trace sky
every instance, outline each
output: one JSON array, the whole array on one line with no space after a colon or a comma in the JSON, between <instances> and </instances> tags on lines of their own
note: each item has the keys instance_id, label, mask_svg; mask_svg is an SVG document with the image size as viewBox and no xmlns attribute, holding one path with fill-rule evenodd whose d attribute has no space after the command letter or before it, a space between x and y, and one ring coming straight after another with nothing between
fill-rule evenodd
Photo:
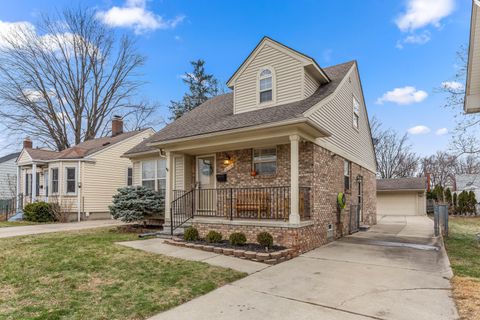
<instances>
[{"instance_id":1,"label":"sky","mask_svg":"<svg viewBox=\"0 0 480 320\"><path fill-rule=\"evenodd\" d=\"M3 1L0 13L0 33L7 32L12 23L35 23L40 15L68 6L92 8L98 12L98 18L109 27L131 35L136 41L138 51L148 58L141 71L147 83L138 93L139 97L161 104L160 116L168 120L168 103L180 99L186 90L181 75L190 70L189 61L200 58L206 60L206 70L225 83L264 36L268 36L312 57L323 67L355 59L358 63L369 116L378 118L385 128L392 128L402 134L407 133L414 151L423 156L448 148L454 126L454 112L444 108L445 96L438 90L442 86L460 88L464 84L454 82L454 76L458 68L456 53L462 45L468 45L471 4L470 0L410 0L318 1L312 0L278 1L208 1L160 0L60 0L55 1L31 0ZM9 137L0 131L0 146L9 142ZM0 155L7 153L15 148L0 149Z\"/></svg>"}]
</instances>

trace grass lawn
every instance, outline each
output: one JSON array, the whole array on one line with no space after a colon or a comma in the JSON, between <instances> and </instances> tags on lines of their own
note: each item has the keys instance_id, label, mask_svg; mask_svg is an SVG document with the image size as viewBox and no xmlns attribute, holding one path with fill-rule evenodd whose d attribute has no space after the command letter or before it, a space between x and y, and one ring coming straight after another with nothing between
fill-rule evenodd
<instances>
[{"instance_id":1,"label":"grass lawn","mask_svg":"<svg viewBox=\"0 0 480 320\"><path fill-rule=\"evenodd\" d=\"M38 224L38 223L26 221L0 221L0 228L5 227L25 226L29 225L33 225Z\"/></svg>"},{"instance_id":2,"label":"grass lawn","mask_svg":"<svg viewBox=\"0 0 480 320\"><path fill-rule=\"evenodd\" d=\"M446 247L453 271L455 276L452 281L454 290L453 291L456 302L462 319L480 319L480 246L476 238L476 234L480 233L480 217L471 218L455 217L450 217L450 232L449 237L445 239Z\"/></svg>"},{"instance_id":3,"label":"grass lawn","mask_svg":"<svg viewBox=\"0 0 480 320\"><path fill-rule=\"evenodd\" d=\"M183 303L197 296L202 295L222 285L243 277L246 274L197 262L192 262L144 252L116 245L116 241L138 240L137 235L121 233L113 229L93 229L91 230L0 239L0 319L143 319Z\"/></svg>"}]
</instances>

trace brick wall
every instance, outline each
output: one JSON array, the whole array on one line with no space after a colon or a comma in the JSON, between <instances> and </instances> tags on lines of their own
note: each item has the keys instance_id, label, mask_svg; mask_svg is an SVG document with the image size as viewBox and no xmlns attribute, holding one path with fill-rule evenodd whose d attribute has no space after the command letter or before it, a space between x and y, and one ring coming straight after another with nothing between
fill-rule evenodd
<instances>
[{"instance_id":1,"label":"brick wall","mask_svg":"<svg viewBox=\"0 0 480 320\"><path fill-rule=\"evenodd\" d=\"M194 226L198 228L202 237L211 230L216 230L222 233L226 239L233 232L244 232L247 236L248 241L255 242L257 234L262 231L270 232L273 236L276 244L296 248L303 252L310 250L342 236L349 234L350 204L358 204L358 185L356 181L357 176L361 176L363 181L363 215L363 222L367 224L376 224L376 189L375 174L352 162L351 171L351 189L346 193L347 203L347 208L339 212L337 208L337 196L339 192L344 192L343 158L321 147L310 142L300 142L300 149L299 178L300 186L311 187L310 197L311 217L313 225L297 228L274 227L243 225L209 224L195 223ZM252 166L252 149L247 149L216 153L216 160L217 173L223 173L225 169L224 160L230 158L234 163L233 168L227 172L227 182L217 182L217 188L290 186L290 144L277 145L277 174L270 176L251 176Z\"/></svg>"}]
</instances>

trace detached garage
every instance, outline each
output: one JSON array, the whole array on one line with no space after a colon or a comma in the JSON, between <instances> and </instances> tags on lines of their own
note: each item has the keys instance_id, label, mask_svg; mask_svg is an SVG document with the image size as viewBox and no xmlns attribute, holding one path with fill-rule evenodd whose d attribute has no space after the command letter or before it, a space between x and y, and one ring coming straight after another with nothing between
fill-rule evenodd
<instances>
[{"instance_id":1,"label":"detached garage","mask_svg":"<svg viewBox=\"0 0 480 320\"><path fill-rule=\"evenodd\" d=\"M381 179L377 180L377 215L426 215L426 182L425 178L400 178L398 179Z\"/></svg>"}]
</instances>

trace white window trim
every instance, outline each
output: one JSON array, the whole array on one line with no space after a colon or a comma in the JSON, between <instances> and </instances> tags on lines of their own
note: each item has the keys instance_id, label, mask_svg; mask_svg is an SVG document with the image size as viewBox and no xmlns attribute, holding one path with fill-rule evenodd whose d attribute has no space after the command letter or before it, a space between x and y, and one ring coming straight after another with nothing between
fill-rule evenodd
<instances>
[{"instance_id":1,"label":"white window trim","mask_svg":"<svg viewBox=\"0 0 480 320\"><path fill-rule=\"evenodd\" d=\"M154 191L159 191L158 185L158 181L161 180L165 180L166 182L166 177L164 178L159 178L158 173L158 161L162 160L166 161L166 159L164 158L154 158L150 159L140 160L140 185L143 186L143 181L154 181ZM144 162L148 162L151 161L155 163L154 170L155 177L152 179L143 179L143 168ZM168 171L166 173L168 176Z\"/></svg>"},{"instance_id":2,"label":"white window trim","mask_svg":"<svg viewBox=\"0 0 480 320\"><path fill-rule=\"evenodd\" d=\"M77 195L78 189L78 168L75 166L68 166L64 168L64 187L65 187L64 191L64 195L70 196L74 196ZM74 169L75 171L75 192L68 192L68 175L67 173L68 169Z\"/></svg>"},{"instance_id":3,"label":"white window trim","mask_svg":"<svg viewBox=\"0 0 480 320\"><path fill-rule=\"evenodd\" d=\"M360 103L358 99L356 99L355 95L352 95L352 127L358 131L359 131L360 125ZM357 116L358 117L357 126L355 124L355 116ZM355 111L355 104L359 105L358 106L358 112Z\"/></svg>"},{"instance_id":4,"label":"white window trim","mask_svg":"<svg viewBox=\"0 0 480 320\"><path fill-rule=\"evenodd\" d=\"M344 191L346 191L350 192L351 190L352 184L351 186L352 180L351 181L352 169L352 162L346 159L344 159L343 175L344 181L343 180L344 187ZM348 189L345 188L345 177L348 177L349 181L348 185ZM345 167L346 163L348 166L348 174L349 175L345 174Z\"/></svg>"},{"instance_id":5,"label":"white window trim","mask_svg":"<svg viewBox=\"0 0 480 320\"><path fill-rule=\"evenodd\" d=\"M262 174L258 173L259 176L273 176L277 174L278 170L278 147L276 146L272 146L270 147L252 148L252 166L254 170L255 168L255 164L258 163L269 163L274 161L264 161L266 160L255 161L255 150L270 149L275 149L275 172L270 174L266 173Z\"/></svg>"},{"instance_id":6,"label":"white window trim","mask_svg":"<svg viewBox=\"0 0 480 320\"><path fill-rule=\"evenodd\" d=\"M49 185L50 183L49 195L56 195L60 194L60 171L58 167L54 167L49 169ZM57 170L57 192L53 192L53 171L56 170Z\"/></svg>"},{"instance_id":7,"label":"white window trim","mask_svg":"<svg viewBox=\"0 0 480 320\"><path fill-rule=\"evenodd\" d=\"M266 106L270 106L276 103L276 78L275 69L271 66L262 66L257 73L256 82L256 96L257 106L265 107ZM260 102L260 76L261 72L266 69L270 70L272 78L272 100L270 101L264 102Z\"/></svg>"}]
</instances>

